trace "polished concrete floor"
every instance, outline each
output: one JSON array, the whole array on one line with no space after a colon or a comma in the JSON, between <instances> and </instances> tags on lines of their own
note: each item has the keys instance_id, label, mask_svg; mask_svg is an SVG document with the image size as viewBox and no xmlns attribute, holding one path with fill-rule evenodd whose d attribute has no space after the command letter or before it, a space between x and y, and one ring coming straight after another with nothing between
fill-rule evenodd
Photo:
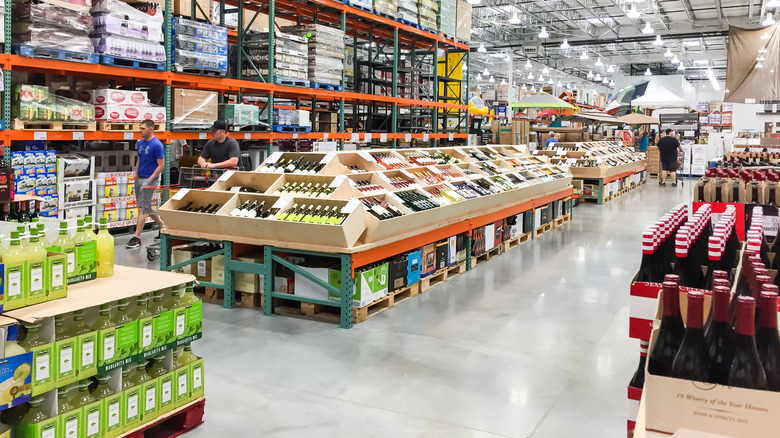
<instances>
[{"instance_id":1,"label":"polished concrete floor","mask_svg":"<svg viewBox=\"0 0 780 438\"><path fill-rule=\"evenodd\" d=\"M573 222L490 261L473 270L346 331L332 325L288 317L264 317L259 311L247 309L226 310L214 305L204 305L204 338L192 350L205 358L206 422L186 437L323 437L348 436L395 437L512 437L555 438L567 436L603 438L625 437L626 387L638 363L638 342L627 337L629 284L640 263L640 233L677 203L691 201L692 181L681 186L660 188L653 178L648 184L606 205L582 204L575 208ZM125 250L117 251L117 263L154 268L156 264L147 262L145 250ZM145 233L143 243L152 243L153 233Z\"/></svg>"}]
</instances>

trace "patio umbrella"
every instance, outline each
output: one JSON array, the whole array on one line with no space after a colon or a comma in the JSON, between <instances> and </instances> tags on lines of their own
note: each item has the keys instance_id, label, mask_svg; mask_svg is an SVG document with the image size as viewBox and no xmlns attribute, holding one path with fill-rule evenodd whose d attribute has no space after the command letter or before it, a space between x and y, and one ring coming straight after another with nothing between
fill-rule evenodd
<instances>
[{"instance_id":1,"label":"patio umbrella","mask_svg":"<svg viewBox=\"0 0 780 438\"><path fill-rule=\"evenodd\" d=\"M522 101L513 103L509 106L512 108L530 108L553 109L570 109L575 110L577 108L556 97L546 93L541 93L524 98Z\"/></svg>"},{"instance_id":2,"label":"patio umbrella","mask_svg":"<svg viewBox=\"0 0 780 438\"><path fill-rule=\"evenodd\" d=\"M557 114L557 111L553 109L549 109L541 112L538 115L539 118L545 117Z\"/></svg>"},{"instance_id":3,"label":"patio umbrella","mask_svg":"<svg viewBox=\"0 0 780 438\"><path fill-rule=\"evenodd\" d=\"M654 125L659 123L659 120L656 118L642 114L636 113L632 113L619 117L620 120L626 124L631 125Z\"/></svg>"},{"instance_id":4,"label":"patio umbrella","mask_svg":"<svg viewBox=\"0 0 780 438\"><path fill-rule=\"evenodd\" d=\"M588 110L573 114L564 118L565 121L568 121L580 123L587 123L608 124L619 125L624 123L621 120L603 112L595 110Z\"/></svg>"}]
</instances>

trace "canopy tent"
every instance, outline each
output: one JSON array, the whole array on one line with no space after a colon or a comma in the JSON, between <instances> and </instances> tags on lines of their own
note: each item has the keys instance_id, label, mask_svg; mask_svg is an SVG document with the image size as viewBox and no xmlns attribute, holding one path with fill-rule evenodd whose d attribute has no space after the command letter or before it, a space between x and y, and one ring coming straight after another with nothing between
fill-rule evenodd
<instances>
[{"instance_id":1,"label":"canopy tent","mask_svg":"<svg viewBox=\"0 0 780 438\"><path fill-rule=\"evenodd\" d=\"M564 118L565 121L580 123L611 124L614 125L623 125L622 121L612 116L601 111L593 110L588 110L570 115Z\"/></svg>"},{"instance_id":2,"label":"canopy tent","mask_svg":"<svg viewBox=\"0 0 780 438\"><path fill-rule=\"evenodd\" d=\"M522 101L513 103L509 107L513 109L518 108L532 108L555 109L564 109L575 110L575 107L556 97L546 93L538 93L538 94L526 97Z\"/></svg>"},{"instance_id":3,"label":"canopy tent","mask_svg":"<svg viewBox=\"0 0 780 438\"><path fill-rule=\"evenodd\" d=\"M631 113L626 115L619 117L619 120L628 125L653 125L661 123L657 118L638 113Z\"/></svg>"},{"instance_id":4,"label":"canopy tent","mask_svg":"<svg viewBox=\"0 0 780 438\"><path fill-rule=\"evenodd\" d=\"M671 108L677 108L686 107L687 103L683 98L676 95L664 87L651 83L644 95L631 101L631 105L635 107Z\"/></svg>"}]
</instances>

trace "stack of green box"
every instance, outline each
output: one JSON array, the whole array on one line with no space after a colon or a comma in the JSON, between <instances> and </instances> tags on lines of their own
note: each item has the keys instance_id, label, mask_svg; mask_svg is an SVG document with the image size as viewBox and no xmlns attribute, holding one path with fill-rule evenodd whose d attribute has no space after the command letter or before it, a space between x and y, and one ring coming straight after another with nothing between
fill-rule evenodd
<instances>
[{"instance_id":1,"label":"stack of green box","mask_svg":"<svg viewBox=\"0 0 780 438\"><path fill-rule=\"evenodd\" d=\"M433 0L418 0L418 24L430 30L438 30L437 20L439 8L439 6L437 2Z\"/></svg>"},{"instance_id":2,"label":"stack of green box","mask_svg":"<svg viewBox=\"0 0 780 438\"><path fill-rule=\"evenodd\" d=\"M259 107L254 105L242 104L229 104L225 106L225 118L227 122L237 128L249 126L254 126L259 124Z\"/></svg>"},{"instance_id":3,"label":"stack of green box","mask_svg":"<svg viewBox=\"0 0 780 438\"><path fill-rule=\"evenodd\" d=\"M353 307L357 308L364 307L387 294L389 289L389 279L388 272L389 266L387 262L380 263L361 268L355 272L354 283ZM329 284L341 289L341 271L337 270L330 270ZM332 301L339 301L341 297L329 291L329 299Z\"/></svg>"},{"instance_id":4,"label":"stack of green box","mask_svg":"<svg viewBox=\"0 0 780 438\"><path fill-rule=\"evenodd\" d=\"M95 109L94 105L56 95L51 94L48 87L20 84L16 88L15 103L13 107L14 117L23 120L48 121L95 121Z\"/></svg>"}]
</instances>

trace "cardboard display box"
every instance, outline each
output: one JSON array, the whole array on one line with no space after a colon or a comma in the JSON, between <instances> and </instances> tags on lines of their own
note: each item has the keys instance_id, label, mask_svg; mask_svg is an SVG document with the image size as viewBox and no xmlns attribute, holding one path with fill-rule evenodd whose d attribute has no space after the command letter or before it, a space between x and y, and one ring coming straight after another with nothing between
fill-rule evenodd
<instances>
[{"instance_id":1,"label":"cardboard display box","mask_svg":"<svg viewBox=\"0 0 780 438\"><path fill-rule=\"evenodd\" d=\"M172 114L172 124L212 125L214 121L218 119L218 93L208 91L185 89L175 89L172 93L173 97Z\"/></svg>"}]
</instances>

